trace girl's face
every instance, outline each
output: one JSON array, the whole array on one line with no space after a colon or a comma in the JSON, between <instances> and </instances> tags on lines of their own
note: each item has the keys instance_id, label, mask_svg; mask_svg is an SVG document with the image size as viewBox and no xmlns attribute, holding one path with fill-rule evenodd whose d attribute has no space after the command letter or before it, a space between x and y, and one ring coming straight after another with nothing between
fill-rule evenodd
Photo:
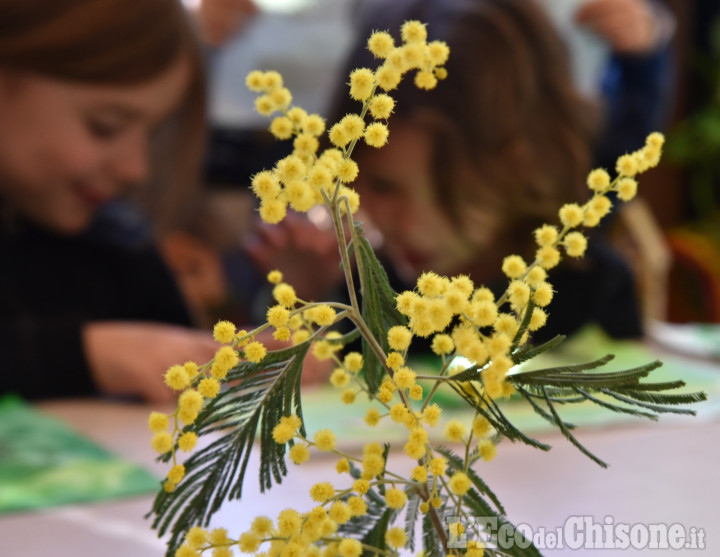
<instances>
[{"instance_id":1,"label":"girl's face","mask_svg":"<svg viewBox=\"0 0 720 557\"><path fill-rule=\"evenodd\" d=\"M41 226L65 234L78 233L88 226L99 207L132 187L142 183L149 177L149 150L154 131L180 104L190 78L189 63L180 57L165 73L144 84L128 86L96 86L77 82L59 81L35 75L0 72L0 193L12 208Z\"/></svg>"},{"instance_id":2,"label":"girl's face","mask_svg":"<svg viewBox=\"0 0 720 557\"><path fill-rule=\"evenodd\" d=\"M467 272L480 247L468 239L444 211L437 197L438 193L431 170L432 152L431 135L420 127L400 122L392 122L388 144L380 149L365 148L356 156L360 171L355 185L361 197L361 208L383 237L383 248L392 258L394 264L406 279L412 279L424 271L431 270L444 274Z\"/></svg>"}]
</instances>

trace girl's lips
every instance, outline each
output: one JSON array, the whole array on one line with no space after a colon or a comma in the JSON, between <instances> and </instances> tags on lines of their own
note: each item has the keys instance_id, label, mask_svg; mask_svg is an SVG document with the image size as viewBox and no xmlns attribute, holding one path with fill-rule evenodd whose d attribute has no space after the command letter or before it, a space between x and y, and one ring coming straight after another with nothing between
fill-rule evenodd
<instances>
[{"instance_id":1,"label":"girl's lips","mask_svg":"<svg viewBox=\"0 0 720 557\"><path fill-rule=\"evenodd\" d=\"M104 194L101 194L94 190L88 187L80 185L75 188L77 195L87 204L93 207L97 207L106 203L110 200L110 197Z\"/></svg>"}]
</instances>

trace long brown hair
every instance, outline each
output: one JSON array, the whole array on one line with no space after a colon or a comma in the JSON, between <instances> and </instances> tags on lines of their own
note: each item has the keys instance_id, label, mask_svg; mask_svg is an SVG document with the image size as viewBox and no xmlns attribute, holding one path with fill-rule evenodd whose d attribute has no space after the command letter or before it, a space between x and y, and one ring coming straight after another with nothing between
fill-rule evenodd
<instances>
[{"instance_id":1,"label":"long brown hair","mask_svg":"<svg viewBox=\"0 0 720 557\"><path fill-rule=\"evenodd\" d=\"M348 68L376 65L365 48L365 37L374 29L396 31L405 20L415 19L428 23L429 38L446 41L452 50L447 65L448 77L432 91L419 91L408 77L391 95L396 99L396 109L390 120L390 142L393 119L424 127L434 138L434 170L438 201L470 240L488 235L477 229L486 225L489 213L497 223L492 235L507 243L521 245L528 240L530 231L542 222L555 221L559 205L578 197L583 190L584 178L591 163L591 148L596 126L596 109L582 98L573 85L565 46L540 8L531 0L387 0L374 2L364 16L359 35L361 39L350 57ZM344 87L337 93L332 115L336 116L358 110Z\"/></svg>"},{"instance_id":2,"label":"long brown hair","mask_svg":"<svg viewBox=\"0 0 720 557\"><path fill-rule=\"evenodd\" d=\"M150 187L142 189L142 199L158 224L167 226L184 219L192 204L191 199L199 181L199 173L205 136L205 80L200 47L186 11L179 0L0 0L0 69L43 75L61 80L97 85L119 86L141 84L159 76L181 55L187 57L192 67L192 77L181 106L159 134L162 146L155 145L151 154L154 175Z\"/></svg>"}]
</instances>

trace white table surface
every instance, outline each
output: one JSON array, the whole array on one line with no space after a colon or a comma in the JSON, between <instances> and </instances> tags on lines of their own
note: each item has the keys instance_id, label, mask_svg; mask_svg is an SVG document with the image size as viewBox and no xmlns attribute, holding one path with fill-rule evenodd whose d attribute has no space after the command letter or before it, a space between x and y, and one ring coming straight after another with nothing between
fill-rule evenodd
<instances>
[{"instance_id":1,"label":"white table surface","mask_svg":"<svg viewBox=\"0 0 720 557\"><path fill-rule=\"evenodd\" d=\"M599 521L611 515L616 523L679 523L688 529L692 527L705 529L706 550L544 550L543 555L641 555L671 554L676 556L706 554L720 557L720 474L720 421L688 418L670 423L637 422L630 427L580 431L577 437L591 450L611 464L605 471L582 455L558 434L545 434L538 437L554 446L547 454L520 444L501 443L495 461L480 464L479 472L503 502L512 522L555 529L573 515L592 515ZM165 548L143 516L150 508L152 495L99 503L63 506L42 511L0 516L0 554L4 557L65 556L160 557ZM38 406L113 451L162 475L166 466L155 463L146 426L150 406L96 401L47 402ZM308 485L335 475L333 460L314 460L292 471L294 478L262 497L258 492L254 473L248 474L243 502L228 503L216 516L213 525L227 527L231 533L239 534L258 513L272 515L290 505L302 509L309 508ZM405 455L396 455L391 459L405 466Z\"/></svg>"}]
</instances>

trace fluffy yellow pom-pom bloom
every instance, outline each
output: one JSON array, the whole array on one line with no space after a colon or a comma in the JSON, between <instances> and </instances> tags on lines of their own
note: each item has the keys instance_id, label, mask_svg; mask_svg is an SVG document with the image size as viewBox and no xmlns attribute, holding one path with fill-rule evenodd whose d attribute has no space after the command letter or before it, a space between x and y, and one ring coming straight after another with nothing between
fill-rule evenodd
<instances>
[{"instance_id":1,"label":"fluffy yellow pom-pom bloom","mask_svg":"<svg viewBox=\"0 0 720 557\"><path fill-rule=\"evenodd\" d=\"M434 353L440 355L447 354L451 353L454 349L454 344L451 337L446 334L438 334L433 337L431 348Z\"/></svg>"},{"instance_id":2,"label":"fluffy yellow pom-pom bloom","mask_svg":"<svg viewBox=\"0 0 720 557\"><path fill-rule=\"evenodd\" d=\"M334 496L335 492L334 486L329 482L321 482L313 485L310 490L310 495L313 500L322 503L328 500Z\"/></svg>"},{"instance_id":3,"label":"fluffy yellow pom-pom bloom","mask_svg":"<svg viewBox=\"0 0 720 557\"><path fill-rule=\"evenodd\" d=\"M387 544L391 547L397 549L401 548L405 546L407 542L407 536L403 528L396 527L392 527L387 530L385 537Z\"/></svg>"},{"instance_id":4,"label":"fluffy yellow pom-pom bloom","mask_svg":"<svg viewBox=\"0 0 720 557\"><path fill-rule=\"evenodd\" d=\"M587 180L587 184L590 189L597 192L601 192L607 189L610 185L610 177L606 170L599 168L591 171L588 175Z\"/></svg>"},{"instance_id":5,"label":"fluffy yellow pom-pom bloom","mask_svg":"<svg viewBox=\"0 0 720 557\"><path fill-rule=\"evenodd\" d=\"M378 84L383 90L388 91L394 90L399 84L402 78L401 72L396 68L390 65L385 64L376 70L376 79Z\"/></svg>"},{"instance_id":6,"label":"fluffy yellow pom-pom bloom","mask_svg":"<svg viewBox=\"0 0 720 557\"><path fill-rule=\"evenodd\" d=\"M287 213L287 203L279 199L263 199L260 205L259 214L263 221L269 224L276 224L282 221L285 217Z\"/></svg>"},{"instance_id":7,"label":"fluffy yellow pom-pom bloom","mask_svg":"<svg viewBox=\"0 0 720 557\"><path fill-rule=\"evenodd\" d=\"M426 90L430 90L436 87L437 83L437 79L433 72L426 71L419 71L416 75L414 80L415 84L418 88Z\"/></svg>"},{"instance_id":8,"label":"fluffy yellow pom-pom bloom","mask_svg":"<svg viewBox=\"0 0 720 557\"><path fill-rule=\"evenodd\" d=\"M341 540L337 547L337 551L340 557L359 557L362 553L362 544L358 540L350 538L346 538Z\"/></svg>"},{"instance_id":9,"label":"fluffy yellow pom-pom bloom","mask_svg":"<svg viewBox=\"0 0 720 557\"><path fill-rule=\"evenodd\" d=\"M220 384L218 380L214 378L205 378L200 381L197 388L204 398L215 398L219 394L220 390Z\"/></svg>"},{"instance_id":10,"label":"fluffy yellow pom-pom bloom","mask_svg":"<svg viewBox=\"0 0 720 557\"><path fill-rule=\"evenodd\" d=\"M369 110L374 119L388 119L394 109L395 103L393 98L386 94L376 94L371 100L369 104Z\"/></svg>"},{"instance_id":11,"label":"fluffy yellow pom-pom bloom","mask_svg":"<svg viewBox=\"0 0 720 557\"><path fill-rule=\"evenodd\" d=\"M539 265L546 269L550 269L558 265L560 261L560 252L556 248L549 246L538 248L536 254L536 258Z\"/></svg>"},{"instance_id":12,"label":"fluffy yellow pom-pom bloom","mask_svg":"<svg viewBox=\"0 0 720 557\"><path fill-rule=\"evenodd\" d=\"M467 434L467 426L457 419L453 419L448 422L445 427L444 431L444 435L446 439L452 442L462 442L464 438Z\"/></svg>"},{"instance_id":13,"label":"fluffy yellow pom-pom bloom","mask_svg":"<svg viewBox=\"0 0 720 557\"><path fill-rule=\"evenodd\" d=\"M158 432L152 437L151 444L152 448L159 453L166 453L172 449L173 441L173 437L167 432Z\"/></svg>"},{"instance_id":14,"label":"fluffy yellow pom-pom bloom","mask_svg":"<svg viewBox=\"0 0 720 557\"><path fill-rule=\"evenodd\" d=\"M336 444L336 439L335 435L331 430L327 429L317 431L313 439L315 443L317 449L323 451L331 451L335 448Z\"/></svg>"},{"instance_id":15,"label":"fluffy yellow pom-pom bloom","mask_svg":"<svg viewBox=\"0 0 720 557\"><path fill-rule=\"evenodd\" d=\"M503 273L508 277L512 279L518 278L526 272L527 266L523 258L517 255L509 255L503 260L502 269Z\"/></svg>"},{"instance_id":16,"label":"fluffy yellow pom-pom bloom","mask_svg":"<svg viewBox=\"0 0 720 557\"><path fill-rule=\"evenodd\" d=\"M362 355L358 352L351 352L345 355L343 362L345 368L349 371L353 373L358 373L362 368L364 363Z\"/></svg>"},{"instance_id":17,"label":"fluffy yellow pom-pom bloom","mask_svg":"<svg viewBox=\"0 0 720 557\"><path fill-rule=\"evenodd\" d=\"M618 198L624 201L629 201L633 199L636 195L637 191L637 182L632 178L623 178L618 182L617 187L617 192Z\"/></svg>"},{"instance_id":18,"label":"fluffy yellow pom-pom bloom","mask_svg":"<svg viewBox=\"0 0 720 557\"><path fill-rule=\"evenodd\" d=\"M364 420L367 425L371 427L376 426L379 422L381 418L381 414L376 408L371 408L367 410Z\"/></svg>"},{"instance_id":19,"label":"fluffy yellow pom-pom bloom","mask_svg":"<svg viewBox=\"0 0 720 557\"><path fill-rule=\"evenodd\" d=\"M263 344L257 341L254 341L245 346L244 349L246 359L253 363L259 363L267 355L267 350Z\"/></svg>"},{"instance_id":20,"label":"fluffy yellow pom-pom bloom","mask_svg":"<svg viewBox=\"0 0 720 557\"><path fill-rule=\"evenodd\" d=\"M404 42L409 43L425 42L427 39L427 34L426 25L419 21L415 20L407 20L401 27L401 37Z\"/></svg>"},{"instance_id":21,"label":"fluffy yellow pom-pom bloom","mask_svg":"<svg viewBox=\"0 0 720 557\"><path fill-rule=\"evenodd\" d=\"M441 41L433 41L428 44L428 56L431 63L436 66L444 65L448 58L449 58L450 50L447 44Z\"/></svg>"},{"instance_id":22,"label":"fluffy yellow pom-pom bloom","mask_svg":"<svg viewBox=\"0 0 720 557\"><path fill-rule=\"evenodd\" d=\"M289 423L281 420L273 429L272 435L275 442L279 444L284 444L293 439L296 429L292 427Z\"/></svg>"},{"instance_id":23,"label":"fluffy yellow pom-pom bloom","mask_svg":"<svg viewBox=\"0 0 720 557\"><path fill-rule=\"evenodd\" d=\"M405 493L401 490L396 488L390 488L386 490L385 500L388 506L393 509L400 509L405 506L407 501L407 497Z\"/></svg>"},{"instance_id":24,"label":"fluffy yellow pom-pom bloom","mask_svg":"<svg viewBox=\"0 0 720 557\"><path fill-rule=\"evenodd\" d=\"M572 257L580 257L584 255L587 247L587 239L581 232L571 232L566 235L563 241L567 254Z\"/></svg>"},{"instance_id":25,"label":"fluffy yellow pom-pom bloom","mask_svg":"<svg viewBox=\"0 0 720 557\"><path fill-rule=\"evenodd\" d=\"M406 350L409 346L412 339L412 334L410 330L403 326L392 326L388 332L388 341L390 348L400 351Z\"/></svg>"},{"instance_id":26,"label":"fluffy yellow pom-pom bloom","mask_svg":"<svg viewBox=\"0 0 720 557\"><path fill-rule=\"evenodd\" d=\"M309 459L310 455L309 449L304 445L296 444L292 446L289 452L289 456L293 463L299 465L305 462Z\"/></svg>"},{"instance_id":27,"label":"fluffy yellow pom-pom bloom","mask_svg":"<svg viewBox=\"0 0 720 557\"><path fill-rule=\"evenodd\" d=\"M189 452L193 450L197 443L198 437L196 433L189 431L184 433L179 437L178 442L179 449L185 452Z\"/></svg>"},{"instance_id":28,"label":"fluffy yellow pom-pom bloom","mask_svg":"<svg viewBox=\"0 0 720 557\"><path fill-rule=\"evenodd\" d=\"M270 126L270 132L278 139L282 140L289 139L293 133L293 122L288 118L284 116L276 116L273 120Z\"/></svg>"},{"instance_id":29,"label":"fluffy yellow pom-pom bloom","mask_svg":"<svg viewBox=\"0 0 720 557\"><path fill-rule=\"evenodd\" d=\"M241 534L238 543L240 550L244 553L252 553L256 552L259 548L261 543L261 537L256 533L251 531L249 532L245 532Z\"/></svg>"},{"instance_id":30,"label":"fluffy yellow pom-pom bloom","mask_svg":"<svg viewBox=\"0 0 720 557\"><path fill-rule=\"evenodd\" d=\"M368 40L367 46L371 53L377 58L386 58L394 48L395 45L392 37L389 33L381 31L374 31Z\"/></svg>"},{"instance_id":31,"label":"fluffy yellow pom-pom bloom","mask_svg":"<svg viewBox=\"0 0 720 557\"><path fill-rule=\"evenodd\" d=\"M150 415L148 421L148 425L150 429L153 433L157 433L165 431L169 426L169 419L167 415L159 412L153 411Z\"/></svg>"},{"instance_id":32,"label":"fluffy yellow pom-pom bloom","mask_svg":"<svg viewBox=\"0 0 720 557\"><path fill-rule=\"evenodd\" d=\"M565 226L570 228L578 226L583 220L583 210L578 204L573 203L569 204L566 204L562 206L559 212L559 216L561 223Z\"/></svg>"},{"instance_id":33,"label":"fluffy yellow pom-pom bloom","mask_svg":"<svg viewBox=\"0 0 720 557\"><path fill-rule=\"evenodd\" d=\"M294 288L288 284L282 283L275 286L273 290L273 296L277 302L288 308L292 307L296 303L297 297Z\"/></svg>"},{"instance_id":34,"label":"fluffy yellow pom-pom bloom","mask_svg":"<svg viewBox=\"0 0 720 557\"><path fill-rule=\"evenodd\" d=\"M458 495L464 495L470 488L472 484L469 478L465 473L461 472L457 472L449 479L449 484L450 490L454 493Z\"/></svg>"},{"instance_id":35,"label":"fluffy yellow pom-pom bloom","mask_svg":"<svg viewBox=\"0 0 720 557\"><path fill-rule=\"evenodd\" d=\"M389 132L387 127L385 124L378 122L374 122L367 126L364 136L366 144L372 147L379 148L384 146L388 141Z\"/></svg>"},{"instance_id":36,"label":"fluffy yellow pom-pom bloom","mask_svg":"<svg viewBox=\"0 0 720 557\"><path fill-rule=\"evenodd\" d=\"M168 369L164 376L165 383L171 388L175 390L183 390L190 384L190 378L185 368L180 365L174 365Z\"/></svg>"},{"instance_id":37,"label":"fluffy yellow pom-pom bloom","mask_svg":"<svg viewBox=\"0 0 720 557\"><path fill-rule=\"evenodd\" d=\"M372 93L374 82L374 72L367 68L357 68L351 72L350 79L350 96L354 99L360 101L364 101L368 99Z\"/></svg>"}]
</instances>

